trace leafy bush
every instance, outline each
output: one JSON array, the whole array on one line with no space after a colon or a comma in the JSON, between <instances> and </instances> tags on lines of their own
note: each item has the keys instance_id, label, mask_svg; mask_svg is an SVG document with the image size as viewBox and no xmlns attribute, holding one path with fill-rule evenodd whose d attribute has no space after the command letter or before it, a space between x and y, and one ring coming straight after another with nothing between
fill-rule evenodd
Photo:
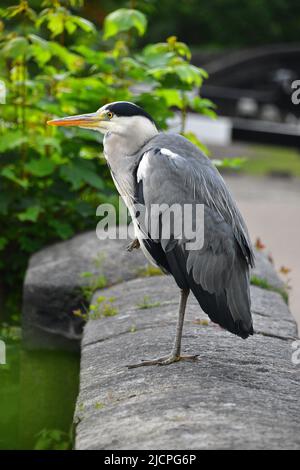
<instances>
[{"instance_id":1,"label":"leafy bush","mask_svg":"<svg viewBox=\"0 0 300 470\"><path fill-rule=\"evenodd\" d=\"M72 447L72 443L71 436L67 433L60 430L53 429L49 430L44 428L37 436L37 440L35 445L34 450L70 450Z\"/></svg>"},{"instance_id":2,"label":"leafy bush","mask_svg":"<svg viewBox=\"0 0 300 470\"><path fill-rule=\"evenodd\" d=\"M103 30L100 34L91 22L75 14L82 5L82 0L45 0L41 11L34 10L26 0L21 0L17 6L0 9L0 76L3 97L6 89L6 102L1 105L0 136L0 219L1 227L0 248L1 252L0 271L1 279L0 292L21 292L22 279L29 255L54 240L70 238L74 233L95 226L95 208L103 201L114 201L115 193L104 159L99 158L101 137L95 133L76 129L57 129L45 126L48 119L58 116L94 111L107 102L119 100L135 101L150 112L162 128L166 128L168 118L172 116L174 106L181 111L183 133L187 107L201 113L212 114L212 103L190 92L200 87L206 75L205 71L190 64L191 54L186 44L177 41L176 37L169 37L166 42L148 45L141 51L135 51L136 38L146 33L147 17L136 9L119 9L106 17ZM6 303L6 310L12 310L11 298Z\"/></svg>"}]
</instances>

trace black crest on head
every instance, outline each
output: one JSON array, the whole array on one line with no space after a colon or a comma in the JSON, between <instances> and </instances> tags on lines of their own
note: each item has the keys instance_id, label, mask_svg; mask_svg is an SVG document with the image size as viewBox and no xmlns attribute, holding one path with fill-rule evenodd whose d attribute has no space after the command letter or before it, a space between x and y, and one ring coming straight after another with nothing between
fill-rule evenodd
<instances>
[{"instance_id":1,"label":"black crest on head","mask_svg":"<svg viewBox=\"0 0 300 470\"><path fill-rule=\"evenodd\" d=\"M120 102L111 103L105 106L105 110L106 109L110 111L117 116L124 116L128 117L133 116L143 116L149 119L154 124L156 123L155 122L151 116L151 115L147 113L147 112L137 105L133 103L124 101Z\"/></svg>"}]
</instances>

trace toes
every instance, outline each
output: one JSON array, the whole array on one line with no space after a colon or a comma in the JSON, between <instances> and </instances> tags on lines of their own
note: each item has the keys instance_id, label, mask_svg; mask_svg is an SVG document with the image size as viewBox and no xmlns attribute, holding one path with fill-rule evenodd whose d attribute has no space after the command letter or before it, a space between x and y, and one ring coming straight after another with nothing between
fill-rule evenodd
<instances>
[{"instance_id":1,"label":"toes","mask_svg":"<svg viewBox=\"0 0 300 470\"><path fill-rule=\"evenodd\" d=\"M183 360L189 360L193 361L198 360L199 355L188 355L184 356L181 356L180 359Z\"/></svg>"},{"instance_id":2,"label":"toes","mask_svg":"<svg viewBox=\"0 0 300 470\"><path fill-rule=\"evenodd\" d=\"M173 356L167 356L160 358L152 360L142 360L140 363L127 365L127 368L130 369L146 366L160 365L159 366L167 365L178 362L182 360L189 361L195 361L197 360L199 356L197 355L174 356Z\"/></svg>"},{"instance_id":3,"label":"toes","mask_svg":"<svg viewBox=\"0 0 300 470\"><path fill-rule=\"evenodd\" d=\"M135 364L127 365L127 368L130 369L146 366L149 366L158 364L158 362L156 361L142 361L142 362Z\"/></svg>"},{"instance_id":4,"label":"toes","mask_svg":"<svg viewBox=\"0 0 300 470\"><path fill-rule=\"evenodd\" d=\"M166 356L164 357L152 360L143 360L139 363L135 364L127 365L128 369L131 369L144 366L160 365L162 363L167 360L168 357Z\"/></svg>"},{"instance_id":5,"label":"toes","mask_svg":"<svg viewBox=\"0 0 300 470\"><path fill-rule=\"evenodd\" d=\"M196 361L198 357L198 355L187 355L183 356L172 356L163 361L160 362L159 365L167 365L181 361Z\"/></svg>"}]
</instances>

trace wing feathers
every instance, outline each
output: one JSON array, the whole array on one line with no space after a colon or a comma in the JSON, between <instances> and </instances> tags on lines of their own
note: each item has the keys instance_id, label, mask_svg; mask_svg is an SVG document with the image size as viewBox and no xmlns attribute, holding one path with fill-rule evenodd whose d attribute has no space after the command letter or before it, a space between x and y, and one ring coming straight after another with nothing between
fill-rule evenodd
<instances>
[{"instance_id":1,"label":"wing feathers","mask_svg":"<svg viewBox=\"0 0 300 470\"><path fill-rule=\"evenodd\" d=\"M249 284L249 267L253 262L253 253L245 224L223 181L206 157L196 152L195 147L178 137L176 147L173 139L165 135L161 140L162 151L159 150L159 138L154 138L153 148L148 146L137 171L139 188L136 192L137 200L149 208L154 204L204 204L204 244L201 249L193 250L187 249L187 239L177 240L173 233L169 239L159 239L147 244L153 258L169 272L173 275L179 287L191 289L202 308L212 320L231 332L244 338L253 333L250 305Z\"/></svg>"}]
</instances>

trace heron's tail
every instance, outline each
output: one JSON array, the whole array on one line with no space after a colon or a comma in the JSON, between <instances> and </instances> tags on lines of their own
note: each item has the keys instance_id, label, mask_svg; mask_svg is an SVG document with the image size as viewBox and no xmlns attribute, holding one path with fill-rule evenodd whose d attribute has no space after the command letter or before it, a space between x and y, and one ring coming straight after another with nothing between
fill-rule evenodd
<instances>
[{"instance_id":1,"label":"heron's tail","mask_svg":"<svg viewBox=\"0 0 300 470\"><path fill-rule=\"evenodd\" d=\"M253 328L252 321L247 321L244 317L243 310L248 311L248 305L240 305L234 301L234 304L230 304L225 292L219 295L211 294L206 291L199 285L192 281L191 289L203 310L213 322L218 324L223 328L234 334L246 339L249 335L253 335ZM236 318L233 317L233 311Z\"/></svg>"},{"instance_id":2,"label":"heron's tail","mask_svg":"<svg viewBox=\"0 0 300 470\"><path fill-rule=\"evenodd\" d=\"M248 268L244 260L237 260L228 287L222 291L215 294L211 294L204 290L192 280L191 285L191 289L203 310L206 312L211 320L232 333L246 339L249 335L253 335L253 327L250 306L249 275Z\"/></svg>"},{"instance_id":3,"label":"heron's tail","mask_svg":"<svg viewBox=\"0 0 300 470\"><path fill-rule=\"evenodd\" d=\"M254 333L252 320L251 309L249 271L248 265L244 259L238 258L236 260L232 275L226 292L227 304L232 317L238 328L237 334L243 338L246 338Z\"/></svg>"},{"instance_id":4,"label":"heron's tail","mask_svg":"<svg viewBox=\"0 0 300 470\"><path fill-rule=\"evenodd\" d=\"M189 288L195 296L203 311L208 315L211 320L230 332L246 339L249 335L253 335L253 329L250 305L249 278L248 267L245 260L241 259L237 259L230 281L226 288L216 293L210 293L202 288L200 284L196 283L191 273L187 273L186 261L181 250L176 248L176 256L172 256L172 251L168 255L168 261L170 265L172 273L179 287L184 288Z\"/></svg>"}]
</instances>

